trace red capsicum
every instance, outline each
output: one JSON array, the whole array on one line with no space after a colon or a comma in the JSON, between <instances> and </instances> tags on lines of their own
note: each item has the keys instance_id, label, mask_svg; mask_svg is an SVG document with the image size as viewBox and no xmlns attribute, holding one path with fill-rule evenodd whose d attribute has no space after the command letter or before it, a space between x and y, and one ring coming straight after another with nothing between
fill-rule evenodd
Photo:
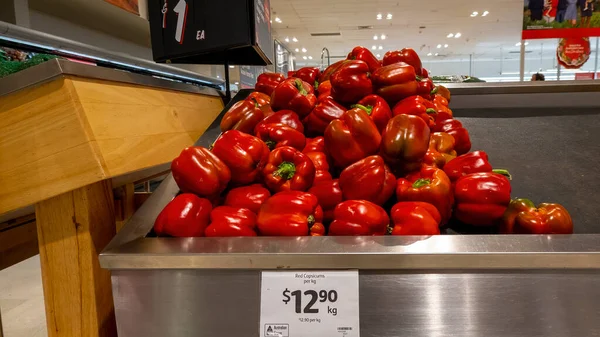
<instances>
[{"instance_id":1,"label":"red capsicum","mask_svg":"<svg viewBox=\"0 0 600 337\"><path fill-rule=\"evenodd\" d=\"M403 62L400 62L381 67L371 75L372 81L375 88L375 93L383 98L391 105L403 99L417 94L418 85L416 79L415 69L411 66Z\"/></svg>"},{"instance_id":2,"label":"red capsicum","mask_svg":"<svg viewBox=\"0 0 600 337\"><path fill-rule=\"evenodd\" d=\"M318 88L319 84L318 85L318 80L320 73L320 69L317 67L305 67L301 68L295 72L294 77L298 78L314 86L315 90Z\"/></svg>"},{"instance_id":3,"label":"red capsicum","mask_svg":"<svg viewBox=\"0 0 600 337\"><path fill-rule=\"evenodd\" d=\"M573 234L573 223L570 214L562 205L553 203L544 203L540 204L536 207L532 201L527 199L516 199L511 201L501 220L500 232L504 234Z\"/></svg>"},{"instance_id":4,"label":"red capsicum","mask_svg":"<svg viewBox=\"0 0 600 337\"><path fill-rule=\"evenodd\" d=\"M271 106L274 111L285 110L283 109L291 110L298 114L301 119L310 113L316 103L316 97L314 94L314 89L312 85L297 78L289 78L280 83L273 91L271 98Z\"/></svg>"},{"instance_id":5,"label":"red capsicum","mask_svg":"<svg viewBox=\"0 0 600 337\"><path fill-rule=\"evenodd\" d=\"M424 163L430 165L443 169L446 163L456 158L457 154L454 148L455 142L454 137L444 132L435 132L431 134L430 139L429 148L424 158Z\"/></svg>"},{"instance_id":6,"label":"red capsicum","mask_svg":"<svg viewBox=\"0 0 600 337\"><path fill-rule=\"evenodd\" d=\"M471 148L471 143L469 134L467 130L463 127L461 122L455 119L448 119L440 122L441 123L436 124L434 128L436 132L445 132L453 136L456 142L455 149L458 155L466 154Z\"/></svg>"},{"instance_id":7,"label":"red capsicum","mask_svg":"<svg viewBox=\"0 0 600 337\"><path fill-rule=\"evenodd\" d=\"M320 102L327 98L331 98L331 92L332 88L331 83L328 79L327 81L321 82L318 87L318 92L317 101Z\"/></svg>"},{"instance_id":8,"label":"red capsicum","mask_svg":"<svg viewBox=\"0 0 600 337\"><path fill-rule=\"evenodd\" d=\"M190 193L184 193L177 196L167 204L163 210L159 214L154 223L154 232L159 236L186 237L199 237L204 235L205 229L209 224L212 207L211 203L208 199L202 198Z\"/></svg>"},{"instance_id":9,"label":"red capsicum","mask_svg":"<svg viewBox=\"0 0 600 337\"><path fill-rule=\"evenodd\" d=\"M418 83L417 94L427 100L432 100L433 98L434 90L435 86L433 82L430 78L419 78L421 79L417 79Z\"/></svg>"},{"instance_id":10,"label":"red capsicum","mask_svg":"<svg viewBox=\"0 0 600 337\"><path fill-rule=\"evenodd\" d=\"M334 209L337 205L343 201L342 191L340 187L338 179L332 179L334 180L322 181L314 183L312 187L307 191L314 195L318 198L319 204L322 207L324 216L323 217L323 223L328 224L333 220Z\"/></svg>"},{"instance_id":11,"label":"red capsicum","mask_svg":"<svg viewBox=\"0 0 600 337\"><path fill-rule=\"evenodd\" d=\"M447 162L443 169L453 183L461 177L472 173L489 172L495 172L506 176L509 180L512 179L507 170L503 169L493 169L489 162L487 153L483 151L476 151L461 155Z\"/></svg>"},{"instance_id":12,"label":"red capsicum","mask_svg":"<svg viewBox=\"0 0 600 337\"><path fill-rule=\"evenodd\" d=\"M371 73L381 67L381 63L371 52L368 48L357 46L348 54L347 59L350 60L359 60L365 62L368 66Z\"/></svg>"},{"instance_id":13,"label":"red capsicum","mask_svg":"<svg viewBox=\"0 0 600 337\"><path fill-rule=\"evenodd\" d=\"M417 53L413 49L409 48L404 48L399 51L389 51L384 55L382 63L384 67L385 66L402 62L407 64L413 67L417 76L423 76L423 70L421 61ZM428 73L427 73L425 77L428 77Z\"/></svg>"},{"instance_id":14,"label":"red capsicum","mask_svg":"<svg viewBox=\"0 0 600 337\"><path fill-rule=\"evenodd\" d=\"M392 117L392 115L390 107L384 99L376 95L368 95L362 99L356 104L351 106L354 108L359 108L366 111L377 127L380 132L383 132L388 122Z\"/></svg>"},{"instance_id":15,"label":"red capsicum","mask_svg":"<svg viewBox=\"0 0 600 337\"><path fill-rule=\"evenodd\" d=\"M319 83L322 83L326 81L330 80L331 75L333 75L340 67L349 62L349 60L341 60L339 61L334 63L329 66L323 71L319 77Z\"/></svg>"},{"instance_id":16,"label":"red capsicum","mask_svg":"<svg viewBox=\"0 0 600 337\"><path fill-rule=\"evenodd\" d=\"M424 78L429 78L429 73L427 69L423 68L422 69L421 77Z\"/></svg>"},{"instance_id":17,"label":"red capsicum","mask_svg":"<svg viewBox=\"0 0 600 337\"><path fill-rule=\"evenodd\" d=\"M420 171L409 174L406 178L400 178L397 182L396 195L398 201L418 201L430 203L436 207L442 217L442 224L444 224L450 219L453 202L453 194L451 182L443 170L429 166L423 166Z\"/></svg>"},{"instance_id":18,"label":"red capsicum","mask_svg":"<svg viewBox=\"0 0 600 337\"><path fill-rule=\"evenodd\" d=\"M231 182L240 185L253 183L260 177L260 173L267 161L269 154L269 150L266 144L257 137L234 130L229 130L222 134L215 142L213 146L212 152L231 169Z\"/></svg>"},{"instance_id":19,"label":"red capsicum","mask_svg":"<svg viewBox=\"0 0 600 337\"><path fill-rule=\"evenodd\" d=\"M348 200L337 205L334 211L334 219L329 227L329 235L348 236L374 236L385 235L388 226L390 222L389 217L384 209L380 206L365 200Z\"/></svg>"},{"instance_id":20,"label":"red capsicum","mask_svg":"<svg viewBox=\"0 0 600 337\"><path fill-rule=\"evenodd\" d=\"M288 146L275 148L269 155L267 164L262 171L265 185L273 192L287 191L291 190L298 191L305 191L309 189L313 182L315 177L315 168L313 163L310 158L299 150Z\"/></svg>"},{"instance_id":21,"label":"red capsicum","mask_svg":"<svg viewBox=\"0 0 600 337\"><path fill-rule=\"evenodd\" d=\"M381 157L377 155L373 155L358 161L344 169L341 173L339 180L343 195L345 200L366 200L382 206L393 194L396 183L396 179L394 175Z\"/></svg>"},{"instance_id":22,"label":"red capsicum","mask_svg":"<svg viewBox=\"0 0 600 337\"><path fill-rule=\"evenodd\" d=\"M304 134L285 124L278 123L276 124L261 124L256 127L255 135L260 139L263 140L270 150L284 146L290 146L299 150L301 150L305 147L306 141Z\"/></svg>"},{"instance_id":23,"label":"red capsicum","mask_svg":"<svg viewBox=\"0 0 600 337\"><path fill-rule=\"evenodd\" d=\"M376 154L381 143L382 138L375 124L370 118L366 112L361 109L351 109L343 114L339 119L332 121L326 129L324 135L327 152L331 157L335 166L339 168L344 168L353 163L372 154Z\"/></svg>"},{"instance_id":24,"label":"red capsicum","mask_svg":"<svg viewBox=\"0 0 600 337\"><path fill-rule=\"evenodd\" d=\"M326 149L324 137L320 136L319 137L311 138L307 138L305 147L302 151L303 153L314 152L320 152L327 153L327 149Z\"/></svg>"},{"instance_id":25,"label":"red capsicum","mask_svg":"<svg viewBox=\"0 0 600 337\"><path fill-rule=\"evenodd\" d=\"M304 127L298 115L294 112L290 110L281 110L266 117L259 123L258 123L257 127L263 124L284 124L289 126L302 133L304 133Z\"/></svg>"},{"instance_id":26,"label":"red capsicum","mask_svg":"<svg viewBox=\"0 0 600 337\"><path fill-rule=\"evenodd\" d=\"M264 113L255 101L249 100L243 100L236 103L226 112L221 121L220 126L222 132L229 130L238 130L242 132L251 134L258 123L265 117Z\"/></svg>"},{"instance_id":27,"label":"red capsicum","mask_svg":"<svg viewBox=\"0 0 600 337\"><path fill-rule=\"evenodd\" d=\"M394 235L436 235L440 234L439 226L441 222L441 216L436 207L429 203L423 202L399 202L392 207L391 212L391 216L393 227L390 227L389 234Z\"/></svg>"},{"instance_id":28,"label":"red capsicum","mask_svg":"<svg viewBox=\"0 0 600 337\"><path fill-rule=\"evenodd\" d=\"M445 98L441 96L436 94L434 97L433 102L435 106L436 110L435 121L436 125L441 125L442 121L453 119L453 114L452 110L448 108L448 102Z\"/></svg>"},{"instance_id":29,"label":"red capsicum","mask_svg":"<svg viewBox=\"0 0 600 337\"><path fill-rule=\"evenodd\" d=\"M367 96L373 93L373 86L369 74L369 67L366 62L358 60L351 60L341 66L331 77L330 82L331 80L332 89L331 93L333 98L340 103L350 104L355 103Z\"/></svg>"},{"instance_id":30,"label":"red capsicum","mask_svg":"<svg viewBox=\"0 0 600 337\"><path fill-rule=\"evenodd\" d=\"M303 121L307 134L322 135L329 124L332 120L337 119L346 111L345 107L337 103L331 98L326 98L318 103L307 117Z\"/></svg>"},{"instance_id":31,"label":"red capsicum","mask_svg":"<svg viewBox=\"0 0 600 337\"><path fill-rule=\"evenodd\" d=\"M262 73L257 77L257 81L255 86L255 90L263 93L267 95L271 96L273 91L281 82L285 80L284 75L277 73Z\"/></svg>"},{"instance_id":32,"label":"red capsicum","mask_svg":"<svg viewBox=\"0 0 600 337\"><path fill-rule=\"evenodd\" d=\"M476 226L493 226L501 219L511 200L510 198L511 188L509 180L503 175L491 172L484 172L482 173L473 173L459 178L456 182L454 190L455 200L455 205L454 216L460 221L466 224Z\"/></svg>"},{"instance_id":33,"label":"red capsicum","mask_svg":"<svg viewBox=\"0 0 600 337\"><path fill-rule=\"evenodd\" d=\"M416 95L405 98L397 103L393 108L393 116L396 116L400 114L404 114L417 116L424 120L430 128L435 125L435 121L436 109L434 104L421 96Z\"/></svg>"},{"instance_id":34,"label":"red capsicum","mask_svg":"<svg viewBox=\"0 0 600 337\"><path fill-rule=\"evenodd\" d=\"M253 212L246 208L227 206L221 206L214 208L210 214L211 224L205 229L205 237L244 237L257 236L256 231L256 216Z\"/></svg>"},{"instance_id":35,"label":"red capsicum","mask_svg":"<svg viewBox=\"0 0 600 337\"><path fill-rule=\"evenodd\" d=\"M401 174L413 171L419 168L429 147L430 134L430 130L426 123L419 117L411 115L400 114L392 118L388 123L382 135L380 154L392 169L397 171Z\"/></svg>"},{"instance_id":36,"label":"red capsicum","mask_svg":"<svg viewBox=\"0 0 600 337\"><path fill-rule=\"evenodd\" d=\"M171 166L172 175L182 192L188 192L196 194L203 197L213 198L220 194L227 186L231 178L231 172L224 162L217 157L213 152L203 147L192 146L184 149L179 156L172 161Z\"/></svg>"},{"instance_id":37,"label":"red capsicum","mask_svg":"<svg viewBox=\"0 0 600 337\"><path fill-rule=\"evenodd\" d=\"M259 232L262 236L320 236L325 234L325 229L322 223L323 215L322 209L319 205L317 197L309 193L297 191L284 191L274 195L265 202L258 213L257 220L257 224Z\"/></svg>"},{"instance_id":38,"label":"red capsicum","mask_svg":"<svg viewBox=\"0 0 600 337\"><path fill-rule=\"evenodd\" d=\"M260 109L264 112L265 116L270 116L273 112L270 105L270 96L260 92L256 91L254 91L245 99L256 103Z\"/></svg>"},{"instance_id":39,"label":"red capsicum","mask_svg":"<svg viewBox=\"0 0 600 337\"><path fill-rule=\"evenodd\" d=\"M261 206L271 195L270 191L261 184L254 184L252 185L244 186L231 189L227 194L225 198L224 205L226 206L239 207L248 209L257 214Z\"/></svg>"},{"instance_id":40,"label":"red capsicum","mask_svg":"<svg viewBox=\"0 0 600 337\"><path fill-rule=\"evenodd\" d=\"M319 182L332 180L331 174L329 171L330 167L329 166L328 159L326 154L322 152L305 152L306 156L310 158L314 165L315 169L315 177L313 183L313 185Z\"/></svg>"}]
</instances>

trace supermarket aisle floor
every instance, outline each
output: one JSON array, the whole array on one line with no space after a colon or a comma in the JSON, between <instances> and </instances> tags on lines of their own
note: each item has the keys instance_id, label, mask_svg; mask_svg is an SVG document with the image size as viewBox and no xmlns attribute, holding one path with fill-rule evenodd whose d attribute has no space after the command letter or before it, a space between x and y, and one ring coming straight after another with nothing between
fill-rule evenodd
<instances>
[{"instance_id":1,"label":"supermarket aisle floor","mask_svg":"<svg viewBox=\"0 0 600 337\"><path fill-rule=\"evenodd\" d=\"M20 263L0 271L0 307L5 337L47 337L45 321L45 316L39 256L35 256Z\"/></svg>"}]
</instances>

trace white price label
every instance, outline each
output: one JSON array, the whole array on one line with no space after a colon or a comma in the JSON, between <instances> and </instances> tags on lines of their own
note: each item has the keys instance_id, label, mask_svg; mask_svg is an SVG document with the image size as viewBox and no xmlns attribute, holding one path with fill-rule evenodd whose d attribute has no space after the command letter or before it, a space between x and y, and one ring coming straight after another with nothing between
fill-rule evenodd
<instances>
[{"instance_id":1,"label":"white price label","mask_svg":"<svg viewBox=\"0 0 600 337\"><path fill-rule=\"evenodd\" d=\"M263 271L262 275L261 296L260 337L308 337L321 336L356 337L360 336L359 325L359 308L358 271Z\"/></svg>"}]
</instances>

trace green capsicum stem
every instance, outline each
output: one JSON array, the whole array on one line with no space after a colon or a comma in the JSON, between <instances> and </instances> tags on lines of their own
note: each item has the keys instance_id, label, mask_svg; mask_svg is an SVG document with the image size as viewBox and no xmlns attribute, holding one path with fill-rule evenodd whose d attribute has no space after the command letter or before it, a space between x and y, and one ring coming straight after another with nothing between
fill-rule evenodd
<instances>
[{"instance_id":1,"label":"green capsicum stem","mask_svg":"<svg viewBox=\"0 0 600 337\"><path fill-rule=\"evenodd\" d=\"M296 169L294 163L285 161L287 162L282 162L278 167L278 169L273 172L273 176L279 176L286 180L290 180L295 175L295 171Z\"/></svg>"},{"instance_id":2,"label":"green capsicum stem","mask_svg":"<svg viewBox=\"0 0 600 337\"><path fill-rule=\"evenodd\" d=\"M302 80L298 79L296 79L295 82L294 81L296 87L301 95L306 96L308 93L303 86Z\"/></svg>"},{"instance_id":3,"label":"green capsicum stem","mask_svg":"<svg viewBox=\"0 0 600 337\"><path fill-rule=\"evenodd\" d=\"M421 179L417 179L412 185L413 188L418 188L431 184L431 180L430 179L420 178Z\"/></svg>"},{"instance_id":4,"label":"green capsicum stem","mask_svg":"<svg viewBox=\"0 0 600 337\"><path fill-rule=\"evenodd\" d=\"M512 180L512 175L510 174L508 170L504 169L493 169L492 172L499 174L504 175L507 179Z\"/></svg>"},{"instance_id":5,"label":"green capsicum stem","mask_svg":"<svg viewBox=\"0 0 600 337\"><path fill-rule=\"evenodd\" d=\"M373 108L373 106L366 106L359 104L355 104L350 107L352 108L359 108L365 111L370 116L372 112Z\"/></svg>"}]
</instances>

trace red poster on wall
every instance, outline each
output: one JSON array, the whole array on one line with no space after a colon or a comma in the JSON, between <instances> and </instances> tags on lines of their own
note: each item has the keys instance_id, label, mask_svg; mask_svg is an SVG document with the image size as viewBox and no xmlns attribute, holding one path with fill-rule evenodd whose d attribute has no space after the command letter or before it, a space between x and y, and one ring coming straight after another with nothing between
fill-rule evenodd
<instances>
[{"instance_id":1,"label":"red poster on wall","mask_svg":"<svg viewBox=\"0 0 600 337\"><path fill-rule=\"evenodd\" d=\"M522 39L536 39L559 38L600 36L600 3L596 0L524 0L523 24Z\"/></svg>"},{"instance_id":2,"label":"red poster on wall","mask_svg":"<svg viewBox=\"0 0 600 337\"><path fill-rule=\"evenodd\" d=\"M576 73L575 76L575 80L594 80L594 73Z\"/></svg>"},{"instance_id":3,"label":"red poster on wall","mask_svg":"<svg viewBox=\"0 0 600 337\"><path fill-rule=\"evenodd\" d=\"M591 50L590 47L589 38L564 38L559 41L557 49L557 59L562 66L568 69L577 69L587 62L589 58Z\"/></svg>"}]
</instances>

